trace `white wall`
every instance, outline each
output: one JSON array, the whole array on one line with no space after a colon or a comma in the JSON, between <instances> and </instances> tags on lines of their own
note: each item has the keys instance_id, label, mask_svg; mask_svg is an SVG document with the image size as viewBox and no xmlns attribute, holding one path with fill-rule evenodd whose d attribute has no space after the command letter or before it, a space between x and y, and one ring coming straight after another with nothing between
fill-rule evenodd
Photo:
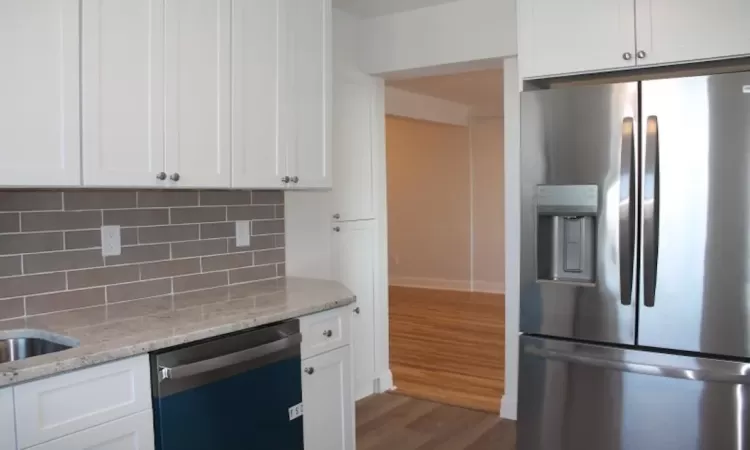
<instances>
[{"instance_id":1,"label":"white wall","mask_svg":"<svg viewBox=\"0 0 750 450\"><path fill-rule=\"evenodd\" d=\"M368 19L362 22L360 41L360 67L366 72L372 74L385 74L412 70L427 67L450 65L471 61L503 58L516 54L516 11L515 0L461 0L436 6Z\"/></svg>"},{"instance_id":2,"label":"white wall","mask_svg":"<svg viewBox=\"0 0 750 450\"><path fill-rule=\"evenodd\" d=\"M405 117L428 121L461 126L469 126L469 108L465 105L424 95L414 93L393 87L386 87L385 96L386 114L394 116Z\"/></svg>"},{"instance_id":3,"label":"white wall","mask_svg":"<svg viewBox=\"0 0 750 450\"><path fill-rule=\"evenodd\" d=\"M502 117L472 117L469 128L470 133L471 173L471 231L471 265L472 291L501 293L505 291L505 279L504 190L504 151L503 130L504 126Z\"/></svg>"}]
</instances>

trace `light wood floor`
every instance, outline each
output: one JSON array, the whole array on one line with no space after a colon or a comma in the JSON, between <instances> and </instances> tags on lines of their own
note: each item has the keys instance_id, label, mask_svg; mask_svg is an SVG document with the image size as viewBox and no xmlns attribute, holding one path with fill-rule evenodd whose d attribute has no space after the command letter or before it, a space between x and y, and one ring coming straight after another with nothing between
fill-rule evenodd
<instances>
[{"instance_id":1,"label":"light wood floor","mask_svg":"<svg viewBox=\"0 0 750 450\"><path fill-rule=\"evenodd\" d=\"M390 339L390 358L395 387L403 394L448 404L497 413L504 386L504 296L500 294L475 293L398 287L392 286L389 291Z\"/></svg>"},{"instance_id":2,"label":"light wood floor","mask_svg":"<svg viewBox=\"0 0 750 450\"><path fill-rule=\"evenodd\" d=\"M500 419L498 415L431 402L393 394L379 394L364 399L357 403L356 411L357 423L357 450L515 450L515 423Z\"/></svg>"}]
</instances>

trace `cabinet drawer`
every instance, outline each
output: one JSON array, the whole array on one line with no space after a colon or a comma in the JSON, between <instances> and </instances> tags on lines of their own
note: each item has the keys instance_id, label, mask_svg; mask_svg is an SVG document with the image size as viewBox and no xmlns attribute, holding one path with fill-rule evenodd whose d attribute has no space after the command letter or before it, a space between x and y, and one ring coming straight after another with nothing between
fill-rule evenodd
<instances>
[{"instance_id":1,"label":"cabinet drawer","mask_svg":"<svg viewBox=\"0 0 750 450\"><path fill-rule=\"evenodd\" d=\"M300 318L300 327L302 336L301 353L302 360L349 344L350 342L350 308L346 307L327 311Z\"/></svg>"},{"instance_id":2,"label":"cabinet drawer","mask_svg":"<svg viewBox=\"0 0 750 450\"><path fill-rule=\"evenodd\" d=\"M18 446L23 449L151 408L149 359L147 354L133 358L93 367L32 382L14 387Z\"/></svg>"},{"instance_id":3,"label":"cabinet drawer","mask_svg":"<svg viewBox=\"0 0 750 450\"><path fill-rule=\"evenodd\" d=\"M78 450L84 448L88 450L153 450L155 446L152 416L152 410L147 410L139 413L82 431L33 447L28 450Z\"/></svg>"}]
</instances>

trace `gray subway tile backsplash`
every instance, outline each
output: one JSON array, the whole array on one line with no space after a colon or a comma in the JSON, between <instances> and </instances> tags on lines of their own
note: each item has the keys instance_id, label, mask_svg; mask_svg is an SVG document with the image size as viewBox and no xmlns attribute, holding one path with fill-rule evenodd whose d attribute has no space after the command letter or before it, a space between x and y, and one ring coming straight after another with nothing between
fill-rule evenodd
<instances>
[{"instance_id":1,"label":"gray subway tile backsplash","mask_svg":"<svg viewBox=\"0 0 750 450\"><path fill-rule=\"evenodd\" d=\"M228 299L231 293L252 292L246 283L285 276L284 200L282 191L223 191L49 190L0 190L0 321L11 322L27 316L26 326L44 325L51 316L66 318L71 326L85 323L88 317L104 315L104 303L112 306L108 318L128 317L131 302L153 304L155 312L171 307L172 302L187 305L211 295ZM121 225L122 255L102 257L100 226L104 225ZM250 247L235 247L235 220L250 220L252 233Z\"/></svg>"}]
</instances>

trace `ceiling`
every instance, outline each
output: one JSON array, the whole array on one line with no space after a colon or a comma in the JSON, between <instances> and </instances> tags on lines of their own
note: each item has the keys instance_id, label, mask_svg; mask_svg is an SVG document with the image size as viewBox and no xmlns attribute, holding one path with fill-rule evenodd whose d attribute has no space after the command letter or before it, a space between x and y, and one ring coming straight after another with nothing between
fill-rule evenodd
<instances>
[{"instance_id":1,"label":"ceiling","mask_svg":"<svg viewBox=\"0 0 750 450\"><path fill-rule=\"evenodd\" d=\"M333 7L361 17L371 17L385 15L427 7L450 2L455 0L333 0Z\"/></svg>"},{"instance_id":2,"label":"ceiling","mask_svg":"<svg viewBox=\"0 0 750 450\"><path fill-rule=\"evenodd\" d=\"M443 99L470 106L479 109L491 111L496 110L502 110L503 100L503 81L501 68L454 74L387 81L388 85L411 92Z\"/></svg>"}]
</instances>

